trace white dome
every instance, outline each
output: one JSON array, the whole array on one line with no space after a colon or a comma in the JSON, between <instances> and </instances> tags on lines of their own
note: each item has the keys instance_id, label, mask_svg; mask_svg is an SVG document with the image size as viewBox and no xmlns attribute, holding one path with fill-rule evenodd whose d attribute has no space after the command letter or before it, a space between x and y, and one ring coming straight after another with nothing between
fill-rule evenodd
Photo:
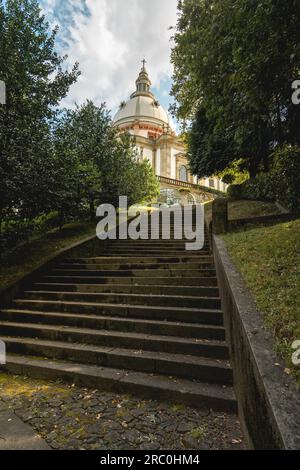
<instances>
[{"instance_id":1,"label":"white dome","mask_svg":"<svg viewBox=\"0 0 300 470\"><path fill-rule=\"evenodd\" d=\"M121 104L119 110L113 120L115 126L122 128L132 124L136 122L157 127L161 129L167 125L173 132L173 129L168 115L162 106L159 104L150 90L151 84L148 74L145 68L145 60L143 60L143 66L136 81L136 91L131 95L130 100Z\"/></svg>"},{"instance_id":2,"label":"white dome","mask_svg":"<svg viewBox=\"0 0 300 470\"><path fill-rule=\"evenodd\" d=\"M171 123L169 119L168 115L164 109L155 99L155 98L148 95L139 95L131 98L128 102L121 106L119 110L116 114L113 120L116 126L121 126L124 124L137 121L141 122L150 123L156 125L160 127L167 124L171 127Z\"/></svg>"}]
</instances>

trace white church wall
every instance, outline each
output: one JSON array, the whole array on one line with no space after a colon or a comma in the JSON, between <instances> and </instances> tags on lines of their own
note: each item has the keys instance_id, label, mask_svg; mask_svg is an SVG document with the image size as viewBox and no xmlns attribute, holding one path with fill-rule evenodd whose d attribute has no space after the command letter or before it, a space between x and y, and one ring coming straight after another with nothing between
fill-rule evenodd
<instances>
[{"instance_id":1,"label":"white church wall","mask_svg":"<svg viewBox=\"0 0 300 470\"><path fill-rule=\"evenodd\" d=\"M156 154L156 167L155 172L156 170L156 175L159 176L161 175L161 160L160 149L157 149Z\"/></svg>"},{"instance_id":2,"label":"white church wall","mask_svg":"<svg viewBox=\"0 0 300 470\"><path fill-rule=\"evenodd\" d=\"M175 149L171 149L171 161L170 176L172 179L176 179L176 153L178 153L179 152Z\"/></svg>"},{"instance_id":3,"label":"white church wall","mask_svg":"<svg viewBox=\"0 0 300 470\"><path fill-rule=\"evenodd\" d=\"M153 164L153 151L150 149L144 148L143 153L144 158L148 159L152 166Z\"/></svg>"}]
</instances>

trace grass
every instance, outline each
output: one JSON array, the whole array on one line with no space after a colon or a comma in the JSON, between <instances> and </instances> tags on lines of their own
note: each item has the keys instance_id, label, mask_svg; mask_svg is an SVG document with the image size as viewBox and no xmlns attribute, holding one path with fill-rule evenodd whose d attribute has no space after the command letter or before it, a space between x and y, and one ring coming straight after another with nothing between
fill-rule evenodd
<instances>
[{"instance_id":1,"label":"grass","mask_svg":"<svg viewBox=\"0 0 300 470\"><path fill-rule=\"evenodd\" d=\"M255 299L258 307L262 313L266 325L273 333L276 343L276 350L285 358L287 365L286 373L293 372L300 386L300 372L299 367L293 366L291 359L293 351L291 347L293 342L300 339L300 220L282 223L271 226L257 228L226 234L223 238L230 254L240 271Z\"/></svg>"},{"instance_id":2,"label":"grass","mask_svg":"<svg viewBox=\"0 0 300 470\"><path fill-rule=\"evenodd\" d=\"M9 253L2 254L0 270L0 290L8 286L30 272L48 259L50 255L53 255L62 249L95 233L96 223L73 223L64 226L61 231L58 230L50 232L38 238L35 238L17 247Z\"/></svg>"}]
</instances>

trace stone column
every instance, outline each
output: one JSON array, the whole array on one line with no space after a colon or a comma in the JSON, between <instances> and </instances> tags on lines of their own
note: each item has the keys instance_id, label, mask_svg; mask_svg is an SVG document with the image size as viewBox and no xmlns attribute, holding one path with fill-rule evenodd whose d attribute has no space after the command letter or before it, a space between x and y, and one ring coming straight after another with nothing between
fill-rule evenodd
<instances>
[{"instance_id":1,"label":"stone column","mask_svg":"<svg viewBox=\"0 0 300 470\"><path fill-rule=\"evenodd\" d=\"M212 208L212 227L213 233L217 235L218 234L226 233L228 230L228 199L226 198L218 198L213 201Z\"/></svg>"}]
</instances>

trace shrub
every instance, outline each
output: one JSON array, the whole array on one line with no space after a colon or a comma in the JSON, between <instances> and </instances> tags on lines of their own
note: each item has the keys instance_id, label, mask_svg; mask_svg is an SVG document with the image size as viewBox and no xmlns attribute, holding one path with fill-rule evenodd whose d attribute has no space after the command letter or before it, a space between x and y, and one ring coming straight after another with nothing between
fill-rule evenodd
<instances>
[{"instance_id":1,"label":"shrub","mask_svg":"<svg viewBox=\"0 0 300 470\"><path fill-rule=\"evenodd\" d=\"M27 240L31 237L35 235L41 234L51 230L59 226L59 216L58 212L51 212L47 214L42 214L37 217L33 219L20 219L4 221L1 225L0 241L1 243L1 250L4 251L13 247Z\"/></svg>"},{"instance_id":2,"label":"shrub","mask_svg":"<svg viewBox=\"0 0 300 470\"><path fill-rule=\"evenodd\" d=\"M237 199L248 199L261 200L273 202L277 201L281 203L289 209L295 211L300 208L300 147L285 146L277 149L272 156L272 167L270 171L266 173L260 173L254 178L249 179L245 183L237 185L231 185L228 189L228 196Z\"/></svg>"},{"instance_id":3,"label":"shrub","mask_svg":"<svg viewBox=\"0 0 300 470\"><path fill-rule=\"evenodd\" d=\"M274 154L274 171L276 175L276 187L277 199L285 206L292 210L300 210L300 147L284 146L286 147L279 148Z\"/></svg>"}]
</instances>

